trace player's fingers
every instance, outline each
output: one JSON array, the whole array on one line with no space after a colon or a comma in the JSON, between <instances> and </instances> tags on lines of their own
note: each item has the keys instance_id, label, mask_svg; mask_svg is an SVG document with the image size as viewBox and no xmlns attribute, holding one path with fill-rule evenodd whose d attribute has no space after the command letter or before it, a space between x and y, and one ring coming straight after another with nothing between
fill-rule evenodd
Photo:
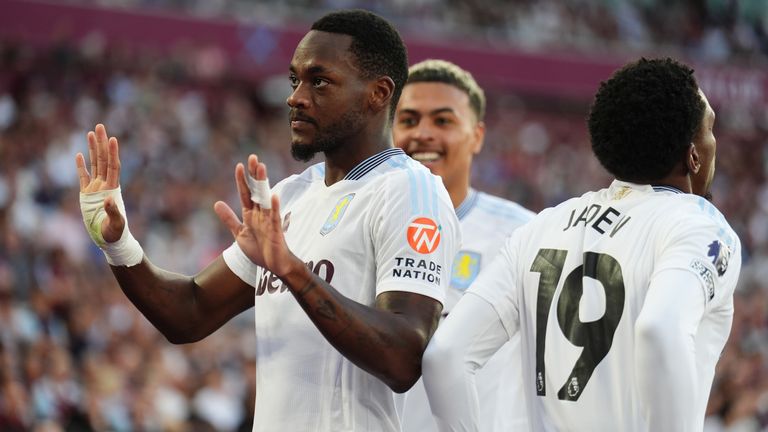
<instances>
[{"instance_id":1,"label":"player's fingers","mask_svg":"<svg viewBox=\"0 0 768 432\"><path fill-rule=\"evenodd\" d=\"M237 237L237 235L241 226L241 223L237 216L231 208L225 203L221 201L217 201L214 205L214 210L219 218L230 231L232 233L233 237Z\"/></svg>"},{"instance_id":2,"label":"player's fingers","mask_svg":"<svg viewBox=\"0 0 768 432\"><path fill-rule=\"evenodd\" d=\"M266 180L267 174L266 165L258 161L258 156L251 154L248 159L248 167L250 175L257 180Z\"/></svg>"},{"instance_id":3,"label":"player's fingers","mask_svg":"<svg viewBox=\"0 0 768 432\"><path fill-rule=\"evenodd\" d=\"M235 174L236 185L238 190L238 195L240 199L241 206L244 210L253 208L253 203L251 200L250 193L245 176L245 168L242 163L238 163L236 167Z\"/></svg>"},{"instance_id":4,"label":"player's fingers","mask_svg":"<svg viewBox=\"0 0 768 432\"><path fill-rule=\"evenodd\" d=\"M276 195L272 195L270 199L271 203L271 209L265 209L259 206L255 217L257 225L266 230L281 229L281 223L279 209L279 200Z\"/></svg>"},{"instance_id":5,"label":"player's fingers","mask_svg":"<svg viewBox=\"0 0 768 432\"><path fill-rule=\"evenodd\" d=\"M271 214L270 216L272 220L271 221L276 227L281 228L282 225L280 213L280 205L278 196L274 193L271 198Z\"/></svg>"},{"instance_id":6,"label":"player's fingers","mask_svg":"<svg viewBox=\"0 0 768 432\"><path fill-rule=\"evenodd\" d=\"M97 150L96 137L95 132L89 131L87 135L88 149L89 156L89 160L91 167L90 171L91 175L95 176L97 172Z\"/></svg>"},{"instance_id":7,"label":"player's fingers","mask_svg":"<svg viewBox=\"0 0 768 432\"><path fill-rule=\"evenodd\" d=\"M259 163L257 167L256 174L256 178L259 180L266 180L267 178L267 168L265 164L261 163Z\"/></svg>"},{"instance_id":8,"label":"player's fingers","mask_svg":"<svg viewBox=\"0 0 768 432\"><path fill-rule=\"evenodd\" d=\"M108 154L107 145L108 139L106 130L103 124L98 124L95 129L96 139L96 148L97 164L95 176L101 180L106 181L106 177L108 162Z\"/></svg>"},{"instance_id":9,"label":"player's fingers","mask_svg":"<svg viewBox=\"0 0 768 432\"><path fill-rule=\"evenodd\" d=\"M247 166L249 175L253 176L255 179L256 173L256 168L259 162L258 161L258 157L254 154L250 154L247 160Z\"/></svg>"},{"instance_id":10,"label":"player's fingers","mask_svg":"<svg viewBox=\"0 0 768 432\"><path fill-rule=\"evenodd\" d=\"M119 146L116 137L109 138L108 147L108 161L106 177L106 184L109 189L116 189L119 185L120 167L119 152Z\"/></svg>"},{"instance_id":11,"label":"player's fingers","mask_svg":"<svg viewBox=\"0 0 768 432\"><path fill-rule=\"evenodd\" d=\"M87 187L90 182L90 177L86 169L84 157L82 153L78 152L76 155L76 166L79 180L80 190L82 193Z\"/></svg>"}]
</instances>

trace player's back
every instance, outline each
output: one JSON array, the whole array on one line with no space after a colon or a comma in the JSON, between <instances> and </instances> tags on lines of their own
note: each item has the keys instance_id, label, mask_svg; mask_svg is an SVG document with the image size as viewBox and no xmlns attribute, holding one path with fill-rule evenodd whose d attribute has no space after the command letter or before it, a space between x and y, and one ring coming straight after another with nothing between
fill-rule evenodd
<instances>
[{"instance_id":1,"label":"player's back","mask_svg":"<svg viewBox=\"0 0 768 432\"><path fill-rule=\"evenodd\" d=\"M505 248L511 258L516 289L511 292L510 304L518 311L523 348L524 387L532 431L633 431L646 429L635 378L635 324L642 309L651 278L655 273L667 268L686 269L699 277L707 305L696 339L697 376L701 385L695 411L702 421L716 361L729 334L733 310L732 295L738 275L738 263L734 271L727 272L729 256L740 263L739 240L716 209L700 197L664 188L634 185L616 181L607 189L586 194L545 211L515 234Z\"/></svg>"}]
</instances>

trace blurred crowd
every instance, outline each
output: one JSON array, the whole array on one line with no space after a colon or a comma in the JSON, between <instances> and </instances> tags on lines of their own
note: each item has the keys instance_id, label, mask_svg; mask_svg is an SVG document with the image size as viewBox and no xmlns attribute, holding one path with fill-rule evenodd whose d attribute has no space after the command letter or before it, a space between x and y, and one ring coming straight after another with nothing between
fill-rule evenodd
<instances>
[{"instance_id":1,"label":"blurred crowd","mask_svg":"<svg viewBox=\"0 0 768 432\"><path fill-rule=\"evenodd\" d=\"M122 167L121 184L131 230L156 265L193 275L233 241L211 210L216 199L235 205L234 165L253 151L267 164L272 183L303 168L290 158L287 109L274 94L289 94L289 82L255 83L222 67L213 74L200 66L206 51L187 47L162 55L93 43L38 48L10 42L0 43L0 431L158 431L250 431L254 396L254 335L252 311L244 313L204 341L188 345L171 345L137 312L118 288L100 251L89 240L80 217L74 154L87 151L85 133L100 121L120 142ZM744 246L745 265L736 297L736 313L732 335L718 367L707 419L707 432L768 431L768 145L768 116L765 111L732 113L717 105L718 169L714 191L715 201L739 234ZM473 184L477 189L508 197L536 211L610 182L591 154L585 124L587 104L566 105L489 91L486 146L476 161ZM437 4L427 0L416 3L432 8Z\"/></svg>"},{"instance_id":2,"label":"blurred crowd","mask_svg":"<svg viewBox=\"0 0 768 432\"><path fill-rule=\"evenodd\" d=\"M604 52L624 52L629 49L639 52L663 52L700 61L724 63L733 62L765 64L768 57L768 1L762 0L319 0L68 0L72 2L114 7L135 8L189 13L204 17L221 17L278 24L295 25L300 21L311 22L323 13L334 9L358 7L374 11L393 21L400 30L420 37L459 41L468 39L493 45L511 45L536 50L585 51L595 55Z\"/></svg>"}]
</instances>

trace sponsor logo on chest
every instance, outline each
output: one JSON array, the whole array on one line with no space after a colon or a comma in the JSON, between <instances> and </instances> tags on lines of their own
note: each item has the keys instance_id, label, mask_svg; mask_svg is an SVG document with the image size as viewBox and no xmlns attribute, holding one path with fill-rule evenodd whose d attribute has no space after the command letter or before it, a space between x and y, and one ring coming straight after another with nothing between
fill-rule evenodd
<instances>
[{"instance_id":1,"label":"sponsor logo on chest","mask_svg":"<svg viewBox=\"0 0 768 432\"><path fill-rule=\"evenodd\" d=\"M256 287L255 296L261 296L265 294L269 294L282 293L288 290L288 286L277 276L268 270L260 267L260 275L259 282ZM331 285L335 271L335 267L333 263L326 259L321 259L316 262L310 261L305 263L308 268L316 275L323 279Z\"/></svg>"}]
</instances>

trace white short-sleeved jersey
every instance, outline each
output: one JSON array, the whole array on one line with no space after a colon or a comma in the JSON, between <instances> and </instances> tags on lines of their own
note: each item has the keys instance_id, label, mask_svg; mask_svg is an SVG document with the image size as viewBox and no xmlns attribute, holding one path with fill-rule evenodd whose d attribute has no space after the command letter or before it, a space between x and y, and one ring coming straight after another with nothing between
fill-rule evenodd
<instances>
[{"instance_id":1,"label":"white short-sleeved jersey","mask_svg":"<svg viewBox=\"0 0 768 432\"><path fill-rule=\"evenodd\" d=\"M645 430L647 425L642 415L637 384L633 375L635 354L634 326L642 309L651 278L660 271L671 269L691 272L699 281L707 306L695 337L696 372L699 384L697 400L690 400L698 423L702 423L717 360L729 335L733 312L733 294L740 270L741 260L739 239L717 209L703 198L668 188L614 181L609 188L586 194L545 211L514 233L489 268L483 272L470 290L492 304L508 334L522 335L524 387L531 429L537 431L574 431L605 432Z\"/></svg>"},{"instance_id":2,"label":"white short-sleeved jersey","mask_svg":"<svg viewBox=\"0 0 768 432\"><path fill-rule=\"evenodd\" d=\"M451 272L450 287L447 292L444 313L449 311L472 283L485 265L489 264L512 232L532 218L534 213L511 201L471 189L466 198L456 210L456 214L459 219L463 240L461 249L454 260ZM515 432L528 430L525 418L525 403L523 399L520 366L520 338L518 334L505 344L485 365L477 374L477 383L480 402L480 431ZM431 414L422 379L407 393L403 417L403 432L424 432L437 431L437 426Z\"/></svg>"},{"instance_id":3,"label":"white short-sleeved jersey","mask_svg":"<svg viewBox=\"0 0 768 432\"><path fill-rule=\"evenodd\" d=\"M460 243L460 232L450 199L440 179L398 149L389 149L367 159L350 171L344 179L330 186L324 184L324 164L318 164L277 184L272 190L280 199L286 241L292 252L343 295L362 304L373 306L377 295L387 291L407 291L431 297L442 302L450 279L450 265ZM255 287L257 390L253 431L400 431L400 425L393 392L383 382L359 368L340 354L321 334L281 280L248 260L234 243L224 254L226 263L241 279Z\"/></svg>"}]
</instances>

